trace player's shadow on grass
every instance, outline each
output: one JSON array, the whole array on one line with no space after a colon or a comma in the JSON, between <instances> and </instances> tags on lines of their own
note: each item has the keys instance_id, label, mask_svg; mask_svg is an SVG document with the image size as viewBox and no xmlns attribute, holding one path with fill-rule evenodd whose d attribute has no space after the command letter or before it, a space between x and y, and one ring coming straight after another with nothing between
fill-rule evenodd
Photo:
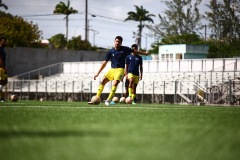
<instances>
[{"instance_id":1,"label":"player's shadow on grass","mask_svg":"<svg viewBox=\"0 0 240 160\"><path fill-rule=\"evenodd\" d=\"M108 137L110 134L108 132L98 131L66 131L68 130L60 131L62 130L58 131L1 131L0 129L0 139L2 138L27 137L44 137L48 138L67 137Z\"/></svg>"}]
</instances>

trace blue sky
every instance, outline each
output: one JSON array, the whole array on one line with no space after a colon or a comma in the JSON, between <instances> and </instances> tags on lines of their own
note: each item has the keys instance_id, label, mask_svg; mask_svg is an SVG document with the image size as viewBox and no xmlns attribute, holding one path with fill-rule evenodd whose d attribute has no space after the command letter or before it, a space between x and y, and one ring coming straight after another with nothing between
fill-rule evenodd
<instances>
[{"instance_id":1,"label":"blue sky","mask_svg":"<svg viewBox=\"0 0 240 160\"><path fill-rule=\"evenodd\" d=\"M90 30L89 35L89 40L91 44L95 43L98 47L112 47L115 36L120 35L124 38L123 45L127 46L131 46L136 41L132 37L134 31L137 31L137 27L138 23L130 21L126 22L123 22L127 16L127 12L131 11L135 11L134 5L141 6L141 5L152 14L156 14L156 18L153 18L155 24L159 24L159 19L157 15L162 12L166 9L163 0L118 0L88 0L88 13L92 14L97 16L92 18L89 14L89 26ZM60 33L65 34L66 29L65 24L64 15L51 15L56 5L61 1L67 4L67 0L23 0L19 1L13 0L1 0L9 7L8 11L1 8L2 12L3 10L14 15L22 16L25 20L29 21L33 21L33 23L38 25L40 30L42 30L43 34L43 39L47 39L51 37L56 34ZM85 0L70 0L71 5L74 9L78 10L79 14L70 15L69 28L69 37L81 35L83 40L85 37ZM146 35L151 33L144 27L143 32L142 47L149 49L152 42L154 42L154 38ZM201 10L202 13L205 12L206 8L203 4L209 3L209 0L203 0Z\"/></svg>"}]
</instances>

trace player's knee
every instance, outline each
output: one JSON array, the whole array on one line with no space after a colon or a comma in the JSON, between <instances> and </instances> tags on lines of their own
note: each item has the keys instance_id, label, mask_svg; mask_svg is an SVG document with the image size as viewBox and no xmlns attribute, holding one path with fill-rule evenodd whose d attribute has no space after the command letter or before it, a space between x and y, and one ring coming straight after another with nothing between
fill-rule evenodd
<instances>
[{"instance_id":1,"label":"player's knee","mask_svg":"<svg viewBox=\"0 0 240 160\"><path fill-rule=\"evenodd\" d=\"M105 77L102 81L101 84L104 85L110 81Z\"/></svg>"},{"instance_id":2,"label":"player's knee","mask_svg":"<svg viewBox=\"0 0 240 160\"><path fill-rule=\"evenodd\" d=\"M118 86L118 85L120 81L119 80L115 80L113 83L114 86Z\"/></svg>"}]
</instances>

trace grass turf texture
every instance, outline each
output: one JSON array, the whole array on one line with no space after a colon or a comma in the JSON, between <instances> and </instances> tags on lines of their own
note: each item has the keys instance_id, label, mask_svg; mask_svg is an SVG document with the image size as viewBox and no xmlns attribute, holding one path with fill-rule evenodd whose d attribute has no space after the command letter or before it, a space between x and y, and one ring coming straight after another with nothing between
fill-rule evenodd
<instances>
[{"instance_id":1,"label":"grass turf texture","mask_svg":"<svg viewBox=\"0 0 240 160\"><path fill-rule=\"evenodd\" d=\"M172 105L146 104L129 105L123 104L119 104L107 107L102 103L97 106L85 103L73 102L71 103L63 102L19 101L14 103L12 102L0 103L0 159L5 160L57 160L75 159L92 160L157 160L161 159L168 160L200 160L204 159L231 160L235 160L240 158L240 107L194 106Z\"/></svg>"}]
</instances>

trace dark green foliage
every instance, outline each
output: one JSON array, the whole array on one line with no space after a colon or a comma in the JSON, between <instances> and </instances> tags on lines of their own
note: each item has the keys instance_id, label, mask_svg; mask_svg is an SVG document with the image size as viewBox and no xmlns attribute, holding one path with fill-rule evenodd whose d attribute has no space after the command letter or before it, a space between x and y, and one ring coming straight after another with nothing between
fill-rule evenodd
<instances>
[{"instance_id":1,"label":"dark green foliage","mask_svg":"<svg viewBox=\"0 0 240 160\"><path fill-rule=\"evenodd\" d=\"M227 0L221 1L222 2L215 0L211 0L209 5L206 6L211 10L206 12L206 19L207 19L209 23L209 27L212 32L209 43L211 45L213 45L212 41L215 41L215 45L210 48L218 48L214 51L210 52L209 57L210 58L231 58L235 56L240 56L240 26L239 17L240 11L239 9L240 5L240 1L238 0L230 0L232 1Z\"/></svg>"},{"instance_id":2,"label":"dark green foliage","mask_svg":"<svg viewBox=\"0 0 240 160\"><path fill-rule=\"evenodd\" d=\"M7 37L8 43L8 47L31 47L32 45L36 45L36 43L39 43L40 45L40 40L42 33L43 32L39 31L38 26L32 22L29 22L20 17L16 16L13 16L4 12L0 11L0 36L4 36Z\"/></svg>"},{"instance_id":3,"label":"dark green foliage","mask_svg":"<svg viewBox=\"0 0 240 160\"><path fill-rule=\"evenodd\" d=\"M52 48L60 49L64 49L66 47L67 41L64 35L62 34L57 34L53 36L49 39L50 45Z\"/></svg>"},{"instance_id":4,"label":"dark green foliage","mask_svg":"<svg viewBox=\"0 0 240 160\"><path fill-rule=\"evenodd\" d=\"M67 48L69 49L78 50L91 50L91 45L88 41L87 43L86 41L81 39L81 36L76 36L78 37L71 37L73 38L69 40L67 44Z\"/></svg>"},{"instance_id":5,"label":"dark green foliage","mask_svg":"<svg viewBox=\"0 0 240 160\"><path fill-rule=\"evenodd\" d=\"M159 14L159 24L152 26L149 25L148 28L154 32L154 35L160 38L175 35L189 34L193 34L203 28L203 26L201 23L202 16L199 11L198 6L200 5L201 1L202 0L193 1L194 5L192 5L192 0L183 0L185 1L179 0L174 0L170 1L165 1L167 8L164 12L163 14Z\"/></svg>"},{"instance_id":6,"label":"dark green foliage","mask_svg":"<svg viewBox=\"0 0 240 160\"><path fill-rule=\"evenodd\" d=\"M166 36L160 41L162 42L156 43L153 45L152 46L153 49L148 52L152 53L158 53L158 51L159 45L176 44L202 44L206 43L198 36L200 35L194 34L184 34L180 35L172 35Z\"/></svg>"}]
</instances>

